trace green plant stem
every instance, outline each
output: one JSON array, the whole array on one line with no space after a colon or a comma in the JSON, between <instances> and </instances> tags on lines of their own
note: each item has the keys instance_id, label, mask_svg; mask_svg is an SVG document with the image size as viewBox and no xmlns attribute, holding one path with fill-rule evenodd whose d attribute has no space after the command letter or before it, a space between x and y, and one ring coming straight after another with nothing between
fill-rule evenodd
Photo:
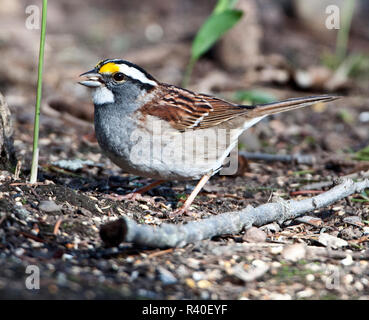
<instances>
[{"instance_id":1,"label":"green plant stem","mask_svg":"<svg viewBox=\"0 0 369 320\"><path fill-rule=\"evenodd\" d=\"M337 35L336 46L336 55L339 61L341 62L345 59L347 52L347 48L348 42L351 23L355 7L356 1L357 0L345 0L347 1L344 1L342 12L343 10L342 21L342 26L339 30Z\"/></svg>"},{"instance_id":2,"label":"green plant stem","mask_svg":"<svg viewBox=\"0 0 369 320\"><path fill-rule=\"evenodd\" d=\"M34 125L33 150L32 160L31 171L30 183L34 184L37 180L38 162L38 156L39 152L38 148L39 132L39 125L40 109L42 93L42 77L44 57L44 53L46 30L47 6L47 0L43 0L42 7L42 21L41 26L40 47L39 51L38 74L37 91L35 112Z\"/></svg>"},{"instance_id":3,"label":"green plant stem","mask_svg":"<svg viewBox=\"0 0 369 320\"><path fill-rule=\"evenodd\" d=\"M186 70L182 83L182 87L187 87L189 83L192 73L194 66L197 60L198 59L196 59L192 57L189 62L187 66Z\"/></svg>"}]
</instances>

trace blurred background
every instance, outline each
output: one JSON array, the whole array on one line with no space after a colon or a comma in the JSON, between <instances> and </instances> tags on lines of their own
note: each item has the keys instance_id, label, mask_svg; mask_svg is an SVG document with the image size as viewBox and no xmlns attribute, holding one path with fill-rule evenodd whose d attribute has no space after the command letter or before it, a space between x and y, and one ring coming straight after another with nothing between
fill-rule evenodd
<instances>
[{"instance_id":1,"label":"blurred background","mask_svg":"<svg viewBox=\"0 0 369 320\"><path fill-rule=\"evenodd\" d=\"M241 139L240 146L250 151L281 152L354 152L368 145L369 49L369 5L368 1L318 0L309 1L297 0L248 0L232 1L243 14L242 18L204 53L194 65L192 75L185 82L184 78L190 59L193 42L202 25L212 14L215 6L223 1L209 0L142 0L138 2L126 0L87 1L59 0L49 2L48 11L41 127L41 147L55 147L53 152L41 155L41 159L67 157L80 150L82 141L93 143L93 108L88 91L77 83L79 74L90 69L100 60L106 58L122 58L140 65L160 81L180 85L187 81L187 87L196 91L213 94L235 102L256 103L311 94L336 93L349 97L329 106L320 106L276 116L257 126ZM37 65L40 29L27 28L26 20L30 17L29 6L36 5L41 10L41 1L29 0L0 0L0 92L5 95L15 120L17 150L26 160L30 151L37 77ZM341 30L327 28L327 23L336 23L327 8L330 4L339 9L338 22ZM55 145L59 140L64 147ZM78 148L69 150L70 145Z\"/></svg>"}]
</instances>

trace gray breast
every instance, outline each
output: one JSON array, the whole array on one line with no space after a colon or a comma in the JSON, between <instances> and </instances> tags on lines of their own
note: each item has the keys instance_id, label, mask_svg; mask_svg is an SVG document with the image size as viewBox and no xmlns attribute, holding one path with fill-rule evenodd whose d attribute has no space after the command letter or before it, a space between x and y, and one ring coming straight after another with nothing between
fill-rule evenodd
<instances>
[{"instance_id":1,"label":"gray breast","mask_svg":"<svg viewBox=\"0 0 369 320\"><path fill-rule=\"evenodd\" d=\"M155 117L147 116L145 126L139 126L140 121L134 113L124 114L113 109L113 106L104 105L95 108L95 129L97 139L103 151L112 161L126 172L145 177L166 180L179 180L198 179L205 174L220 167L225 157L229 152L230 143L234 138L229 139L222 144L212 139L213 133L209 134L206 130L198 130L192 134L182 133L171 128L169 124ZM201 132L207 135L208 146L199 148L199 138Z\"/></svg>"}]
</instances>

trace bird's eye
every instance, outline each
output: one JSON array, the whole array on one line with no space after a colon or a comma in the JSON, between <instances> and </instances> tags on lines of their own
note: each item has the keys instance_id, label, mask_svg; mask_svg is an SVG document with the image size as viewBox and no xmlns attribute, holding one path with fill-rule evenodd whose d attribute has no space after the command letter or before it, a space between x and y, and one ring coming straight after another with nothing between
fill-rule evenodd
<instances>
[{"instance_id":1,"label":"bird's eye","mask_svg":"<svg viewBox=\"0 0 369 320\"><path fill-rule=\"evenodd\" d=\"M116 72L113 76L113 79L118 82L119 82L123 81L125 77L124 74L120 72Z\"/></svg>"}]
</instances>

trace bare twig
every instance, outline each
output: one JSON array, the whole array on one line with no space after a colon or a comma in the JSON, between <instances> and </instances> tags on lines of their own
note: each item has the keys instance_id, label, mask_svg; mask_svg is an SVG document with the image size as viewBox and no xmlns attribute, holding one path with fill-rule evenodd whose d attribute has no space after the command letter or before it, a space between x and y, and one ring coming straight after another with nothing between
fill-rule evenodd
<instances>
[{"instance_id":1,"label":"bare twig","mask_svg":"<svg viewBox=\"0 0 369 320\"><path fill-rule=\"evenodd\" d=\"M59 218L55 224L53 232L54 235L57 235L59 231L61 223L63 220L62 218Z\"/></svg>"},{"instance_id":2,"label":"bare twig","mask_svg":"<svg viewBox=\"0 0 369 320\"><path fill-rule=\"evenodd\" d=\"M325 191L319 190L298 190L300 191L296 191L290 192L291 197L292 196L302 195L311 194L320 194L324 192Z\"/></svg>"},{"instance_id":3,"label":"bare twig","mask_svg":"<svg viewBox=\"0 0 369 320\"><path fill-rule=\"evenodd\" d=\"M335 183L335 181L320 181L322 182L318 182L306 185L301 188L301 190L320 189L326 187L330 187L334 185ZM369 178L369 171L364 172L360 171L362 172L357 172L341 177L341 179L362 179Z\"/></svg>"},{"instance_id":4,"label":"bare twig","mask_svg":"<svg viewBox=\"0 0 369 320\"><path fill-rule=\"evenodd\" d=\"M100 234L103 241L108 245L112 246L117 245L122 242L131 242L142 246L163 248L170 247L180 247L190 243L224 234L234 234L239 233L242 229L251 227L252 225L259 226L276 221L280 223L287 220L293 219L306 213L329 205L352 194L360 192L366 188L369 188L369 179L359 182L354 182L351 180L345 180L339 185L326 192L311 198L298 201L292 200L273 203L268 203L255 208L249 206L242 210L238 211L220 214L200 221L194 221L183 225L163 224L159 227L154 227L146 225L140 225L126 217L106 224L101 227Z\"/></svg>"},{"instance_id":5,"label":"bare twig","mask_svg":"<svg viewBox=\"0 0 369 320\"><path fill-rule=\"evenodd\" d=\"M283 162L309 165L326 164L337 165L345 167L356 167L358 166L366 168L369 166L369 161L361 161L353 159L346 155L336 155L320 156L296 154L288 155L283 155L262 153L254 152L256 153L241 151L239 151L239 155L244 158L248 160L257 160L271 162Z\"/></svg>"},{"instance_id":6,"label":"bare twig","mask_svg":"<svg viewBox=\"0 0 369 320\"><path fill-rule=\"evenodd\" d=\"M241 151L240 150L239 155L247 159L252 160L261 160L271 162L277 161L282 162L294 162L298 164L303 164L312 165L316 163L316 158L312 155L303 155L299 154L285 155L278 155L262 153L253 153Z\"/></svg>"}]
</instances>

